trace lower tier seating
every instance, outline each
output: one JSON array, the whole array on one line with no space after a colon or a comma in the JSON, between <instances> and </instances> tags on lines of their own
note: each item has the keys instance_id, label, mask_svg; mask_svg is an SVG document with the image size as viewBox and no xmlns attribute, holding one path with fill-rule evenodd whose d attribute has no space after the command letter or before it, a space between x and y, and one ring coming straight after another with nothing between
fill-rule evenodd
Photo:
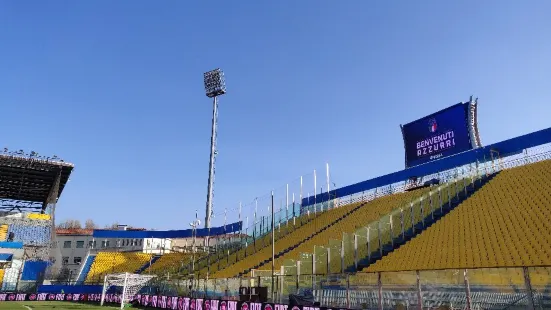
<instances>
[{"instance_id":1,"label":"lower tier seating","mask_svg":"<svg viewBox=\"0 0 551 310\"><path fill-rule=\"evenodd\" d=\"M315 214L311 213L300 216L283 224L275 230L274 236L276 252L284 250L298 240L302 240L310 236L313 232L329 225L334 221L344 216L349 212L360 205L360 203L354 203ZM271 250L271 241L272 237L269 232L254 242L250 242L249 245L230 255L218 255L219 253L210 256L210 275L220 270L219 276L234 276L233 272L234 268L238 269L244 267L241 271L254 265L259 262L261 258L270 256ZM207 269L205 261L202 262L203 269L197 274L206 275Z\"/></svg>"},{"instance_id":2,"label":"lower tier seating","mask_svg":"<svg viewBox=\"0 0 551 310\"><path fill-rule=\"evenodd\" d=\"M142 267L152 259L152 254L132 252L99 252L96 256L85 281L88 283L93 282L99 282L103 281L104 276L108 274L126 272L135 273Z\"/></svg>"},{"instance_id":3,"label":"lower tier seating","mask_svg":"<svg viewBox=\"0 0 551 310\"><path fill-rule=\"evenodd\" d=\"M149 267L145 269L142 273L146 274L151 273L155 274L160 273L166 274L167 273L176 273L182 268L186 266L191 262L192 258L192 253L168 253L163 255L155 262ZM196 259L198 259L201 255L196 255Z\"/></svg>"},{"instance_id":4,"label":"lower tier seating","mask_svg":"<svg viewBox=\"0 0 551 310\"><path fill-rule=\"evenodd\" d=\"M298 258L301 252L313 252L313 245L326 244L330 238L342 238L342 232L349 231L353 231L362 225L366 225L377 219L381 216L421 195L429 189L426 188L415 191L384 196L373 200L360 207L359 203L349 205L333 210L325 212L324 217L306 224L297 229L290 234L276 241L275 246L275 252L279 253L288 249L310 238L307 242L301 244L276 260L277 267L281 266L284 260L291 258ZM227 267L219 271L212 274L212 277L233 277L246 270L271 259L271 247L266 247ZM336 220L342 220L335 224Z\"/></svg>"},{"instance_id":5,"label":"lower tier seating","mask_svg":"<svg viewBox=\"0 0 551 310\"><path fill-rule=\"evenodd\" d=\"M551 265L551 193L551 160L545 161L502 171L487 184L443 218L416 237L386 257L369 267L366 271L388 271L468 268L514 267L527 266L547 266Z\"/></svg>"},{"instance_id":6,"label":"lower tier seating","mask_svg":"<svg viewBox=\"0 0 551 310\"><path fill-rule=\"evenodd\" d=\"M431 188L424 188L416 190L382 197L372 201L363 206L351 215L345 218L339 223L316 235L306 242L293 249L281 257L275 260L275 266L277 271L282 266L285 260L290 259L296 260L300 258L301 253L310 253L314 252L314 246L327 246L330 240L336 240L339 245L344 233L352 233L361 227L365 227L372 222L377 220L397 208L405 205L428 192ZM333 264L332 272L343 272L340 268L340 256L339 259L333 259Z\"/></svg>"}]
</instances>

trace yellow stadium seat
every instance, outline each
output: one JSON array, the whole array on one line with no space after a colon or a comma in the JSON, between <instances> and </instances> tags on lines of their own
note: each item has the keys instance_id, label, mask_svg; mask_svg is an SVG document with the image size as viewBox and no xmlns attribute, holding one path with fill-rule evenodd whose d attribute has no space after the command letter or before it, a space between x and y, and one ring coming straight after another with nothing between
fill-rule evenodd
<instances>
[{"instance_id":1,"label":"yellow stadium seat","mask_svg":"<svg viewBox=\"0 0 551 310\"><path fill-rule=\"evenodd\" d=\"M9 226L6 224L2 224L4 225L0 225L0 241L5 241L7 239L7 235Z\"/></svg>"},{"instance_id":2,"label":"yellow stadium seat","mask_svg":"<svg viewBox=\"0 0 551 310\"><path fill-rule=\"evenodd\" d=\"M85 281L88 283L93 282L99 282L103 281L104 276L108 274L125 272L134 273L136 272L152 259L152 254L148 254L139 252L99 252L96 256Z\"/></svg>"},{"instance_id":3,"label":"yellow stadium seat","mask_svg":"<svg viewBox=\"0 0 551 310\"><path fill-rule=\"evenodd\" d=\"M428 191L428 188L415 191L384 196L373 200L363 205L357 203L348 205L321 213L318 217L302 225L288 234L275 241L275 252L279 253L294 246L293 249L276 259L275 263L277 271L287 259L298 259L302 252L312 252L315 245L316 246L326 245L330 239L341 239L343 234L355 231L358 228L364 226L386 214L392 210L406 203ZM271 260L271 247L265 247L236 262L232 260L229 265L224 262L219 270L214 270L211 276L215 278L233 277L244 271Z\"/></svg>"},{"instance_id":4,"label":"yellow stadium seat","mask_svg":"<svg viewBox=\"0 0 551 310\"><path fill-rule=\"evenodd\" d=\"M50 220L51 218L52 217L48 214L30 213L28 213L27 216L28 219L41 220Z\"/></svg>"},{"instance_id":5,"label":"yellow stadium seat","mask_svg":"<svg viewBox=\"0 0 551 310\"><path fill-rule=\"evenodd\" d=\"M368 268L367 272L414 270L508 267L535 266L551 266L551 203L551 161L548 160L502 171L469 198L421 234ZM497 282L495 277L486 281ZM539 278L548 279L546 275Z\"/></svg>"},{"instance_id":6,"label":"yellow stadium seat","mask_svg":"<svg viewBox=\"0 0 551 310\"><path fill-rule=\"evenodd\" d=\"M190 264L193 257L191 253L168 253L163 255L153 263L150 267L146 268L143 272L145 274L149 273L156 274L163 274L170 273L174 274L179 272L183 268L189 264ZM203 256L201 253L196 253L195 259L198 260Z\"/></svg>"}]
</instances>

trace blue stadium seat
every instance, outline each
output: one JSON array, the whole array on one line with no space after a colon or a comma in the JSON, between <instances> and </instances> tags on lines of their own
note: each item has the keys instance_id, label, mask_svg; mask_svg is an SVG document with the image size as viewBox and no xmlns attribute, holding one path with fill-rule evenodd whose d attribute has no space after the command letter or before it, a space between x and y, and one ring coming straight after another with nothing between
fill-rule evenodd
<instances>
[{"instance_id":1,"label":"blue stadium seat","mask_svg":"<svg viewBox=\"0 0 551 310\"><path fill-rule=\"evenodd\" d=\"M18 224L13 224L9 226L9 233L14 232L14 242L22 242L27 245L46 245L51 239L51 231L49 227L45 226L33 226Z\"/></svg>"}]
</instances>

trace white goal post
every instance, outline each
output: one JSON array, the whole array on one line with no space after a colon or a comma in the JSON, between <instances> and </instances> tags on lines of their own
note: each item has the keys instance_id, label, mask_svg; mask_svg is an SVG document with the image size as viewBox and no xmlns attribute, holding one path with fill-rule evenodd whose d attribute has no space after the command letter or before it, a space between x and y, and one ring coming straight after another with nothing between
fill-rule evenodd
<instances>
[{"instance_id":1,"label":"white goal post","mask_svg":"<svg viewBox=\"0 0 551 310\"><path fill-rule=\"evenodd\" d=\"M121 273L117 274L109 274L105 276L101 299L101 306L103 306L107 290L108 291L111 287L118 287L122 289L120 293L120 298L121 304L120 308L123 309L125 303L130 302L130 299L134 296L153 279L156 275L147 275L127 273Z\"/></svg>"}]
</instances>

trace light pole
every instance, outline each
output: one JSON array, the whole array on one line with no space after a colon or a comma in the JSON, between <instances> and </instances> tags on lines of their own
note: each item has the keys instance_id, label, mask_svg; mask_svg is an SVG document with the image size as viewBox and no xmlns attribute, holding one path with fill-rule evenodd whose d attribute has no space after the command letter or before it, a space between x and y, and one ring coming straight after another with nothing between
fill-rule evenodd
<instances>
[{"instance_id":1,"label":"light pole","mask_svg":"<svg viewBox=\"0 0 551 310\"><path fill-rule=\"evenodd\" d=\"M206 205L205 228L210 228L210 222L212 210L213 190L215 174L215 163L217 152L216 146L217 136L218 100L217 102L217 97L226 93L225 79L222 71L220 68L204 73L204 83L206 96L213 99L213 113L212 122L211 143L209 167L208 187L208 191Z\"/></svg>"},{"instance_id":2,"label":"light pole","mask_svg":"<svg viewBox=\"0 0 551 310\"><path fill-rule=\"evenodd\" d=\"M272 263L271 261L272 283L271 289L272 293L272 302L275 302L275 287L274 283L275 269L275 233L274 204L274 193L272 189L271 194L271 215L272 219L271 223L272 235L271 233L272 243Z\"/></svg>"},{"instance_id":3,"label":"light pole","mask_svg":"<svg viewBox=\"0 0 551 310\"><path fill-rule=\"evenodd\" d=\"M194 272L195 254L196 250L195 249L196 241L195 243L196 237L196 232L197 228L201 223L202 222L198 219L196 219L196 220L190 223L190 225L192 228L192 241L193 245L192 246L192 272Z\"/></svg>"}]
</instances>

